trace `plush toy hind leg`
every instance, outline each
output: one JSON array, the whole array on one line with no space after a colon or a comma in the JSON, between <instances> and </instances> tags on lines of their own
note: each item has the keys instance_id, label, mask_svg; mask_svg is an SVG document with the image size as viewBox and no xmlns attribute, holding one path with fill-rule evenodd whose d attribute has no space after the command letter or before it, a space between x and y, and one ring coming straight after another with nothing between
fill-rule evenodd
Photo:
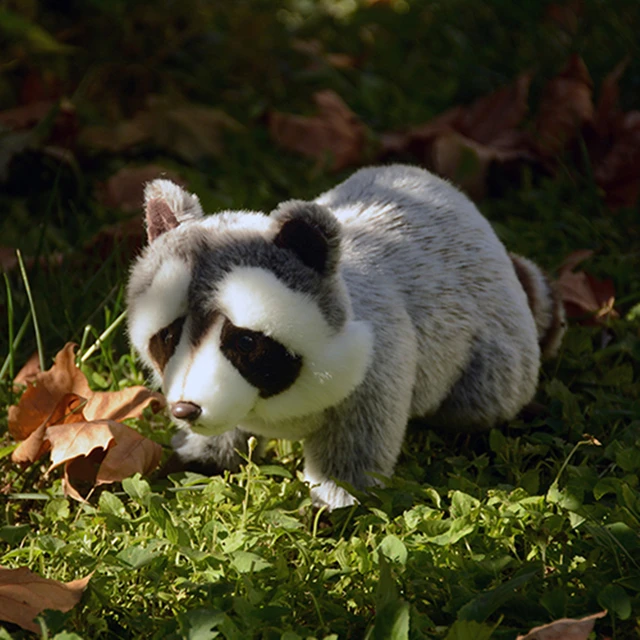
<instances>
[{"instance_id":1,"label":"plush toy hind leg","mask_svg":"<svg viewBox=\"0 0 640 640\"><path fill-rule=\"evenodd\" d=\"M504 340L500 342L491 339L478 340L466 368L430 421L435 425L449 428L453 427L467 430L484 429L515 417L520 410L532 400L537 386L539 367L539 351L536 342L528 349L523 349L521 345Z\"/></svg>"},{"instance_id":2,"label":"plush toy hind leg","mask_svg":"<svg viewBox=\"0 0 640 640\"><path fill-rule=\"evenodd\" d=\"M188 470L209 475L219 474L226 469L233 471L237 471L244 460L242 456L246 456L248 452L248 440L252 435L239 429L234 429L217 436L206 436L200 435L188 429L180 429L172 440L175 460L171 462L172 470ZM258 455L262 447L258 445Z\"/></svg>"}]
</instances>

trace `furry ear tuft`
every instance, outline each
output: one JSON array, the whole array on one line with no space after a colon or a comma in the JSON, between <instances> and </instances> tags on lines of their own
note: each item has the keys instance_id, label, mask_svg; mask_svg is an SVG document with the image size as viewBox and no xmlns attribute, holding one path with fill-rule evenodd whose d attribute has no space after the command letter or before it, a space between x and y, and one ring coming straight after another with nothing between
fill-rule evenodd
<instances>
[{"instance_id":1,"label":"furry ear tuft","mask_svg":"<svg viewBox=\"0 0 640 640\"><path fill-rule=\"evenodd\" d=\"M302 201L293 200L281 203L271 215L277 221L279 229L274 239L275 246L292 251L304 264L322 275L326 275L335 271L340 256L340 237L341 231L339 222L328 209L318 204Z\"/></svg>"},{"instance_id":2,"label":"furry ear tuft","mask_svg":"<svg viewBox=\"0 0 640 640\"><path fill-rule=\"evenodd\" d=\"M203 213L197 196L189 193L177 184L165 179L156 179L146 185L144 194L145 198L145 213L148 241L151 242L167 231L176 227L184 221L201 217Z\"/></svg>"}]
</instances>

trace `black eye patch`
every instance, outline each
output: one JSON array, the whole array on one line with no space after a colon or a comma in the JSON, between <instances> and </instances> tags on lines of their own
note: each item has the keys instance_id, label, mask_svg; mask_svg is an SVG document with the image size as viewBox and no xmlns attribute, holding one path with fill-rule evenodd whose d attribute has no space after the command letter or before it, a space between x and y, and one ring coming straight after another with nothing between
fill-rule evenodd
<instances>
[{"instance_id":1,"label":"black eye patch","mask_svg":"<svg viewBox=\"0 0 640 640\"><path fill-rule=\"evenodd\" d=\"M184 316L178 318L152 336L149 343L149 352L151 357L154 361L161 372L164 371L166 364L173 354L180 340L184 323L186 318Z\"/></svg>"},{"instance_id":2,"label":"black eye patch","mask_svg":"<svg viewBox=\"0 0 640 640\"><path fill-rule=\"evenodd\" d=\"M261 397L266 398L276 395L284 391L294 383L299 374L302 364L302 358L289 352L282 344L259 332L237 327L227 319L225 319L220 338L220 347L223 354L227 359L250 384L258 389Z\"/></svg>"}]
</instances>

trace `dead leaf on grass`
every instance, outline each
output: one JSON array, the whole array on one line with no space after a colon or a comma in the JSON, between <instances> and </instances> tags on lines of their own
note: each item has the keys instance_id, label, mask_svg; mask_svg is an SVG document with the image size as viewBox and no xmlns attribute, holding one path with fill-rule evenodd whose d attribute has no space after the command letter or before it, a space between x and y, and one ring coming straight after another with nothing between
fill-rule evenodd
<instances>
[{"instance_id":1,"label":"dead leaf on grass","mask_svg":"<svg viewBox=\"0 0 640 640\"><path fill-rule=\"evenodd\" d=\"M313 97L318 109L318 116L302 116L274 111L270 113L268 125L270 134L276 143L284 148L316 159L321 162L332 159L331 169L336 171L362 162L365 142L365 127L337 93L331 90L316 92Z\"/></svg>"},{"instance_id":2,"label":"dead leaf on grass","mask_svg":"<svg viewBox=\"0 0 640 640\"><path fill-rule=\"evenodd\" d=\"M98 420L90 422L83 422L72 425L58 425L47 428L46 437L51 447L51 464L49 471L64 464L64 483L65 493L76 499L83 500L87 489L104 484L118 482L137 473L147 475L159 464L162 453L162 447L125 425L111 420Z\"/></svg>"},{"instance_id":3,"label":"dead leaf on grass","mask_svg":"<svg viewBox=\"0 0 640 640\"><path fill-rule=\"evenodd\" d=\"M75 367L74 354L75 345L69 343L58 355L54 364L49 371L36 373L34 381L29 383L18 405L10 408L10 431L15 438L22 441L12 454L13 462L23 464L32 463L51 451L51 470L64 464L64 485L66 494L82 501L89 481L89 489L97 485L119 481L136 473L148 474L160 461L162 447L117 421L140 416L145 408L151 405L156 409L164 406L164 397L143 387L133 387L114 392L92 392L81 371Z\"/></svg>"},{"instance_id":4,"label":"dead leaf on grass","mask_svg":"<svg viewBox=\"0 0 640 640\"><path fill-rule=\"evenodd\" d=\"M573 55L566 66L560 74L548 82L544 90L536 122L536 147L539 154L544 157L551 158L558 156L577 135L584 124L594 119L594 108L592 100L593 84L586 65L579 56Z\"/></svg>"},{"instance_id":5,"label":"dead leaf on grass","mask_svg":"<svg viewBox=\"0 0 640 640\"><path fill-rule=\"evenodd\" d=\"M80 143L94 150L120 153L143 143L149 143L179 156L188 162L193 163L204 157L220 155L223 151L222 138L223 131L241 131L242 125L222 110L196 104L173 105L160 97L150 100L149 108L137 114L133 119L108 126L96 126L88 127L80 134Z\"/></svg>"},{"instance_id":6,"label":"dead leaf on grass","mask_svg":"<svg viewBox=\"0 0 640 640\"><path fill-rule=\"evenodd\" d=\"M0 620L10 622L35 633L40 633L40 626L34 622L34 618L47 608L63 612L67 612L78 604L87 586L92 574L80 579L65 583L41 577L26 568L11 569L0 567Z\"/></svg>"},{"instance_id":7,"label":"dead leaf on grass","mask_svg":"<svg viewBox=\"0 0 640 640\"><path fill-rule=\"evenodd\" d=\"M611 136L617 126L622 115L619 103L619 82L631 59L627 56L605 77L601 84L598 102L596 106L593 124L596 131L601 138L606 138Z\"/></svg>"},{"instance_id":8,"label":"dead leaf on grass","mask_svg":"<svg viewBox=\"0 0 640 640\"><path fill-rule=\"evenodd\" d=\"M88 421L103 419L115 421L120 421L140 416L146 407L154 404L156 411L165 405L162 395L140 386L135 386L112 392L93 392L82 409L83 414Z\"/></svg>"},{"instance_id":9,"label":"dead leaf on grass","mask_svg":"<svg viewBox=\"0 0 640 640\"><path fill-rule=\"evenodd\" d=\"M105 457L98 471L96 479L96 486L120 481L137 473L147 475L158 466L162 453L162 446L146 438L130 427L114 422L110 427L116 443L108 449Z\"/></svg>"},{"instance_id":10,"label":"dead leaf on grass","mask_svg":"<svg viewBox=\"0 0 640 640\"><path fill-rule=\"evenodd\" d=\"M636 205L640 196L640 111L627 113L622 119L619 126L615 132L613 142L610 148L599 164L594 168L594 177L599 186L605 191L607 203L612 207L631 207Z\"/></svg>"},{"instance_id":11,"label":"dead leaf on grass","mask_svg":"<svg viewBox=\"0 0 640 640\"><path fill-rule=\"evenodd\" d=\"M491 164L530 159L528 142L524 134L517 130L528 110L528 96L532 73L522 73L513 83L477 100L467 107L454 107L427 123L410 129L405 132L393 132L382 135L381 154L383 158L389 155L408 153L417 156L422 164L459 185L470 196L477 199L484 195L488 170Z\"/></svg>"},{"instance_id":12,"label":"dead leaf on grass","mask_svg":"<svg viewBox=\"0 0 640 640\"><path fill-rule=\"evenodd\" d=\"M14 385L25 385L36 380L37 374L41 373L39 355L37 351L32 354L32 355L14 378Z\"/></svg>"},{"instance_id":13,"label":"dead leaf on grass","mask_svg":"<svg viewBox=\"0 0 640 640\"><path fill-rule=\"evenodd\" d=\"M573 269L584 260L591 256L593 252L586 250L580 250L569 255L559 270L559 274L556 283L557 289L564 304L568 318L578 319L580 323L589 325L605 323L609 318L615 318L619 315L614 307L615 299L615 289L612 280L608 279L600 281L590 274L583 271L574 272Z\"/></svg>"},{"instance_id":14,"label":"dead leaf on grass","mask_svg":"<svg viewBox=\"0 0 640 640\"><path fill-rule=\"evenodd\" d=\"M70 393L86 398L90 396L92 392L84 375L75 365L74 344L68 343L57 355L53 366L47 371L38 373L33 380L27 387L18 404L10 407L8 413L9 431L16 440L24 440L44 422L48 420L64 396Z\"/></svg>"},{"instance_id":15,"label":"dead leaf on grass","mask_svg":"<svg viewBox=\"0 0 640 640\"><path fill-rule=\"evenodd\" d=\"M523 636L519 635L516 640L587 640L593 629L596 620L602 618L607 615L607 611L603 611L581 619L569 619L565 618L557 620L551 623L534 628L527 634Z\"/></svg>"}]
</instances>

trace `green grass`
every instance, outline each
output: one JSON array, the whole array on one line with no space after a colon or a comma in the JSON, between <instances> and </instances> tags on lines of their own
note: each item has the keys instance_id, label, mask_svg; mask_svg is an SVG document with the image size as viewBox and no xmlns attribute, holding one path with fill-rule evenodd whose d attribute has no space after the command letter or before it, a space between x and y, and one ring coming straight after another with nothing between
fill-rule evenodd
<instances>
[{"instance_id":1,"label":"green grass","mask_svg":"<svg viewBox=\"0 0 640 640\"><path fill-rule=\"evenodd\" d=\"M561 69L570 52L582 54L598 88L602 79L627 53L632 59L620 86L623 109L637 108L640 88L639 7L633 0L610 3L586 0L577 31L570 33L544 19L549 3L475 2L396 2L350 11L346 3L267 2L104 3L96 0L75 9L23 11L22 36L13 32L12 65L0 80L0 97L16 102L24 75L34 67L56 76L76 102L81 126L123 120L141 107L146 91L211 105L237 118L245 130L224 136L224 154L188 165L176 155L148 147L113 155L78 152L76 165L55 162L35 147L12 161L0 201L2 242L37 260L27 273L33 296L33 312L20 271L9 272L0 302L0 486L4 522L0 522L0 565L29 568L44 576L66 581L94 573L82 602L68 614L49 612L42 617L43 638L124 638L387 638L512 639L533 627L564 616L582 617L607 608L609 614L596 625L597 637L636 638L640 632L640 266L637 208L609 212L591 179L577 170L571 157L555 177L525 176L518 185L506 184L480 205L507 245L553 271L572 250L588 248L596 252L585 269L614 282L621 319L596 328L572 324L558 359L545 363L537 399L546 411L529 423L517 420L488 433L470 436L431 431L423 424L411 424L396 475L355 507L328 514L312 509L301 475L302 457L299 443L272 442L264 460L251 461L239 474L209 478L184 473L165 479L133 478L95 494L86 506L64 498L59 473L44 476L45 464L21 470L10 464L11 440L6 431L6 408L15 398L9 378L36 348L33 318L37 319L46 365L68 339L82 344L81 355L103 338L81 365L94 389L115 389L145 381L120 328L109 331L124 310L123 290L130 256L122 247L88 256L82 249L102 227L126 216L97 203L93 187L128 163L158 162L181 173L209 211L227 207L270 210L284 198L313 196L349 173L331 175L273 146L262 119L267 108L311 113L313 90L335 88L370 129L372 142L385 130L423 122L445 109L485 95L526 69L535 68L532 111L546 81ZM291 49L292 38L319 38L327 51L359 56L358 67L339 70ZM133 425L166 446L174 429L164 417L149 415ZM26 35L36 24L75 48L73 55ZM37 261L58 251L65 255L64 267L54 268ZM6 625L0 637L27 638L27 633Z\"/></svg>"}]
</instances>

